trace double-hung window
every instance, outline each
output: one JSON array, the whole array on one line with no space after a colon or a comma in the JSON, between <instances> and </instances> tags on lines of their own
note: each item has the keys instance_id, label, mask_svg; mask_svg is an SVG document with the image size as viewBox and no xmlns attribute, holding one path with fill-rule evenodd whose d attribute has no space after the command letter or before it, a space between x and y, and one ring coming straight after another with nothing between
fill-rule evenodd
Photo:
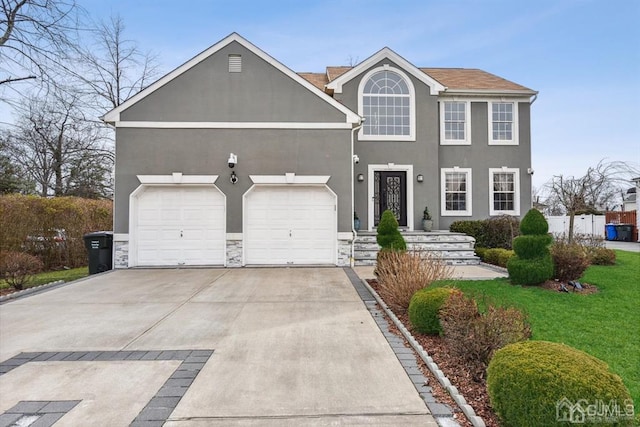
<instances>
[{"instance_id":1,"label":"double-hung window","mask_svg":"<svg viewBox=\"0 0 640 427\"><path fill-rule=\"evenodd\" d=\"M366 119L359 135L361 140L415 140L415 110L414 90L410 80L399 71L390 67L382 67L374 70L363 78L360 88L360 114Z\"/></svg>"},{"instance_id":2,"label":"double-hung window","mask_svg":"<svg viewBox=\"0 0 640 427\"><path fill-rule=\"evenodd\" d=\"M469 122L470 118L470 103L465 101L442 101L440 107L440 130L441 144L446 145L465 145L471 143Z\"/></svg>"},{"instance_id":3,"label":"double-hung window","mask_svg":"<svg viewBox=\"0 0 640 427\"><path fill-rule=\"evenodd\" d=\"M489 169L490 193L490 215L520 215L520 210L519 201L520 197L519 186L519 169L506 168L493 168Z\"/></svg>"},{"instance_id":4,"label":"double-hung window","mask_svg":"<svg viewBox=\"0 0 640 427\"><path fill-rule=\"evenodd\" d=\"M488 102L489 130L489 145L518 145L518 126L517 119L518 113L517 106L517 102Z\"/></svg>"},{"instance_id":5,"label":"double-hung window","mask_svg":"<svg viewBox=\"0 0 640 427\"><path fill-rule=\"evenodd\" d=\"M441 169L441 216L472 216L472 197L471 168L456 168L445 168Z\"/></svg>"}]
</instances>

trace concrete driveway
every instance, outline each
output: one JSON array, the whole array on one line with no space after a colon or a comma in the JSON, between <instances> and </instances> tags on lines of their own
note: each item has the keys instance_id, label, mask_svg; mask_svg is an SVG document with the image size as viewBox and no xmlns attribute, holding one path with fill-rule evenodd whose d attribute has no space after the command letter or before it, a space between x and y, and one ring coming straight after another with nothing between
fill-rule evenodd
<instances>
[{"instance_id":1,"label":"concrete driveway","mask_svg":"<svg viewBox=\"0 0 640 427\"><path fill-rule=\"evenodd\" d=\"M0 385L0 424L34 412L43 419L59 420L55 426L88 425L165 425L171 426L230 425L315 425L436 425L421 397L342 269L330 268L123 270L99 275L47 292L3 304L0 309Z\"/></svg>"}]
</instances>

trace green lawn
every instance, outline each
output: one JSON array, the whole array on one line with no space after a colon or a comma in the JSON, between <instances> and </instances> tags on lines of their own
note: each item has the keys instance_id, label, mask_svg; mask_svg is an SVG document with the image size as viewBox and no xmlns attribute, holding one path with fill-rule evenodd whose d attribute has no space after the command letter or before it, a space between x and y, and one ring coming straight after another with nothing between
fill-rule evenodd
<instances>
[{"instance_id":1,"label":"green lawn","mask_svg":"<svg viewBox=\"0 0 640 427\"><path fill-rule=\"evenodd\" d=\"M79 268L48 272L38 274L32 277L29 283L24 287L27 288L37 286L60 280L67 282L75 280L84 277L88 275L88 267L81 267ZM0 288L6 288L8 286L4 280L0 280Z\"/></svg>"},{"instance_id":2,"label":"green lawn","mask_svg":"<svg viewBox=\"0 0 640 427\"><path fill-rule=\"evenodd\" d=\"M484 297L498 304L515 306L528 313L534 339L563 343L582 350L608 363L612 370L621 376L624 382L629 389L636 405L640 402L640 253L617 251L617 264L613 266L590 266L580 281L596 285L599 289L598 293L589 295L571 294L550 291L535 287L512 286L505 278L486 281L439 281L436 286L452 285L480 299Z\"/></svg>"}]
</instances>

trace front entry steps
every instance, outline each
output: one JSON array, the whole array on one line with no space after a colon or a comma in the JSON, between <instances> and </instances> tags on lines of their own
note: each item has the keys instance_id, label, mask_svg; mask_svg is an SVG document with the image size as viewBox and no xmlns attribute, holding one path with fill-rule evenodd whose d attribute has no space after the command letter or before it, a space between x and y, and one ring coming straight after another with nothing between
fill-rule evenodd
<instances>
[{"instance_id":1,"label":"front entry steps","mask_svg":"<svg viewBox=\"0 0 640 427\"><path fill-rule=\"evenodd\" d=\"M449 265L478 265L481 259L475 255L474 248L475 240L473 237L460 233L435 230L431 232L415 231L401 231L401 232L407 244L408 251L429 252L441 258ZM354 246L354 265L358 266L375 265L377 255L379 247L376 241L376 231L359 231Z\"/></svg>"}]
</instances>

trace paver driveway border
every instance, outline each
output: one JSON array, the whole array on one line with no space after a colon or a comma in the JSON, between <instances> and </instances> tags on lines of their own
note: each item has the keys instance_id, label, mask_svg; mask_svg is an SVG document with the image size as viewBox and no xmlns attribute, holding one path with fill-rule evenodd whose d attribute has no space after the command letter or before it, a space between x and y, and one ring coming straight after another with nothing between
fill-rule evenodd
<instances>
[{"instance_id":1,"label":"paver driveway border","mask_svg":"<svg viewBox=\"0 0 640 427\"><path fill-rule=\"evenodd\" d=\"M278 275L288 271L285 275L285 279L290 281L292 277L296 278L301 275L303 276L316 273L316 276L314 276L314 280L316 280L320 277L329 276L330 280L334 280L336 276L338 275L337 271L341 271L343 275L345 273L340 269L319 269L322 273L319 277L317 274L318 272L313 269L275 269L278 271L272 271L268 274L274 275ZM37 356L34 356L34 358L51 356L53 358L70 358L66 360L86 358L85 359L91 359L91 357L95 355L96 358L98 358L98 354L100 354L96 348L89 348L92 346L89 346L85 349L89 350L93 350L96 352L82 351L76 351L78 347L74 348L69 348L65 350L73 350L71 351L40 351L41 355ZM204 293L199 293L205 289L209 292L209 299L215 292L212 293L210 288L214 286L213 282L216 282L220 277L225 276L228 272L233 271L244 271L245 279L247 274L252 274L248 269L243 269L241 270L226 270L222 273L218 272L219 274L214 281L210 284L203 285L202 287L197 289L195 293L189 297L189 301L197 295L199 299L198 304L200 304L208 302L206 296L205 298ZM113 352L110 354L115 354L114 352L130 350L132 352L128 355L126 357L131 357L129 356L135 357L140 354L142 350L134 345L132 347L130 344L135 343L136 340L133 341L127 341L130 343L122 349L119 350L115 349L111 349L105 350L101 353L105 355L109 354L109 352ZM157 323L162 323L168 319L170 320L173 315L178 311L185 308L184 305L189 303L188 301L181 304L177 304L176 308L175 303L173 308L167 315L166 313L163 317L160 312L160 321ZM316 287L312 290L316 293L319 289L321 293L322 291L327 299L327 295L332 295L329 293L336 290L329 290L323 289L322 290L323 286L317 287L318 283L315 283ZM30 297L29 300L22 300L23 302L18 305L27 304L27 307L31 301L37 301L41 306L48 299L41 299L43 298L32 300ZM53 299L54 302L62 299L62 295L59 293L63 291L62 288L58 287L58 291ZM77 304L81 305L89 303L85 300L82 300L82 297L76 297L80 299L78 299ZM403 357L400 361L400 365L403 366L409 364L406 360L408 360ZM325 317L328 316L332 316L332 310L329 310L324 317L331 320L331 317ZM385 368L379 368L382 371L383 377L385 373L384 371L389 368L390 365L385 365ZM339 305L345 303L341 302L339 294L336 298L338 298L335 303ZM100 279L104 281L107 277L112 275L114 273L108 273ZM276 290L282 291L284 289L286 290L286 282L284 288L280 287ZM21 359L28 359L28 355L23 354ZM89 286L89 283L79 284L77 285L84 286ZM291 295L287 296L288 295L277 295L275 296L287 297L291 297ZM331 301L327 301L331 304L326 307L330 307L334 303ZM342 281L347 283L350 282L343 279L337 281ZM347 300L351 301L348 304L353 304L351 298L351 297ZM305 328L310 326L306 324L302 324ZM367 381L367 378L362 378L361 381ZM20 359L20 357L13 357L15 363L15 359ZM184 347L178 346L178 349L184 349ZM154 329L152 328L148 328L147 332ZM111 302L107 302L104 304L114 304ZM393 415L393 413L389 413L388 415L384 415L385 416ZM67 341L62 340L61 343L63 344ZM346 289L343 288L342 292L346 292ZM367 332L367 339L371 339L370 338ZM162 273L159 273L167 275L166 271ZM95 283L91 281L91 285L95 285ZM39 350L44 349L41 347L36 349ZM343 317L338 318L333 320L339 320ZM258 269L261 271L270 271L266 270ZM95 292L95 287L91 291ZM280 279L276 280L279 284ZM68 291L68 289L63 289L64 291ZM362 319L360 315L357 318ZM52 350L55 348L55 344L54 347L50 349ZM121 354L121 358L126 356L122 355ZM109 277L110 281L113 277ZM313 325L312 321L309 325ZM383 336L385 330L383 328ZM395 368L391 370L395 372ZM373 390L369 390L368 394ZM425 414L427 414L425 406ZM357 339L362 339L362 336ZM86 280L92 280L90 279L83 279ZM66 295L73 295L71 294L65 294ZM409 414L406 413L405 417ZM65 288L68 287L65 284ZM16 302L20 301L20 300L16 300ZM358 323L362 323L360 320ZM106 358L107 356L101 356ZM427 424L431 424L428 421ZM421 421L424 423L425 420ZM233 274L229 276L230 278ZM343 284L339 286L344 286ZM346 295L345 293L341 295ZM363 331L361 329L360 333ZM210 348L215 348L214 346ZM252 309L256 306L253 306ZM367 387L363 385L365 388ZM196 285L193 286L197 287ZM39 296L42 297L42 295ZM374 318L375 321L375 315ZM166 347L161 348L167 348ZM189 273L184 273L187 274ZM86 288L89 289L91 288ZM73 303L75 302L70 302ZM366 308L366 303L365 306ZM377 324L377 319L376 322Z\"/></svg>"}]
</instances>

